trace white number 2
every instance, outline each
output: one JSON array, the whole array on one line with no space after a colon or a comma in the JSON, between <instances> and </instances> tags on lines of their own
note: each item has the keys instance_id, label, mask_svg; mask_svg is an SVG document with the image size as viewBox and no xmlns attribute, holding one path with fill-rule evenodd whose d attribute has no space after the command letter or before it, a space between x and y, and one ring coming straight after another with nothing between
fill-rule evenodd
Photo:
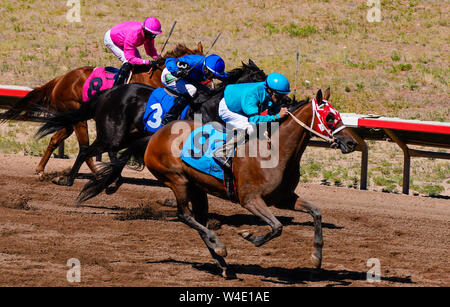
<instances>
[{"instance_id":1,"label":"white number 2","mask_svg":"<svg viewBox=\"0 0 450 307\"><path fill-rule=\"evenodd\" d=\"M155 129L159 127L161 124L162 119L161 116L163 112L161 104L157 103L150 106L153 110L157 110L153 114L148 120L147 123L150 127ZM151 120L153 119L154 121Z\"/></svg>"}]
</instances>

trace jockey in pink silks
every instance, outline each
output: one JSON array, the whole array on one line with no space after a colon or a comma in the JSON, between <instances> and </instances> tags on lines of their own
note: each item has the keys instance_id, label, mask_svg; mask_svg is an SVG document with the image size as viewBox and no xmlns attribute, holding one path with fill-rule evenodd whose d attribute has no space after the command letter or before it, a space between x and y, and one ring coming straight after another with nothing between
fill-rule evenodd
<instances>
[{"instance_id":1,"label":"jockey in pink silks","mask_svg":"<svg viewBox=\"0 0 450 307\"><path fill-rule=\"evenodd\" d=\"M161 25L158 19L154 17L147 17L143 23L136 21L129 21L121 23L113 27L105 33L104 42L106 47L112 51L114 55L120 59L123 64L118 74L114 84L115 85L124 83L126 78L134 65L151 65L155 62L146 59L142 59L138 50L137 47L143 45L148 56L155 60L158 56L158 53L155 47L154 40L156 36L162 33L161 29Z\"/></svg>"}]
</instances>

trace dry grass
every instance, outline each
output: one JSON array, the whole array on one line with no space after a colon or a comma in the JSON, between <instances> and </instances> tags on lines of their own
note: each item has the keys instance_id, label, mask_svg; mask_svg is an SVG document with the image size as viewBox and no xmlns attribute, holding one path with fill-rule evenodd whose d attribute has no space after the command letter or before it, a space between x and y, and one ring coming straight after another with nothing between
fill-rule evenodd
<instances>
[{"instance_id":1,"label":"dry grass","mask_svg":"<svg viewBox=\"0 0 450 307\"><path fill-rule=\"evenodd\" d=\"M365 1L330 0L210 1L205 0L165 1L143 1L138 0L118 1L106 0L99 2L81 0L81 23L71 23L66 20L68 9L64 0L13 0L0 2L0 70L3 84L38 86L74 68L86 65L119 66L119 62L103 45L103 34L112 26L124 20L142 20L150 14L161 19L164 33L156 40L160 50L174 19L178 22L167 49L180 42L194 47L197 41L203 41L206 51L218 33L222 31L222 36L212 51L224 57L229 70L250 58L268 73L279 70L294 83L296 51L300 52L297 90L298 96L311 96L320 88L331 86L333 105L342 112L373 113L410 119L450 121L449 63L450 47L448 1L381 0L382 23L369 23L366 19L368 8ZM27 150L31 136L8 135L13 129L2 131L2 152L9 146L20 152L36 152L35 148L43 148L45 144L35 144ZM382 181L375 178L384 176L389 179L387 190L396 191L391 182L396 181L392 173L399 165L383 166L383 158L369 163L377 169L371 172L371 187L382 190ZM448 179L448 162L443 162L445 180L433 160L428 168L435 178L420 181L437 185ZM360 162L351 154L350 169L345 176L349 178L337 185L350 186L354 177L360 178L352 165ZM428 165L426 159L413 159L413 185L422 171L422 165ZM306 180L332 180L334 176L331 170L321 169L316 177L308 176ZM68 153L73 155L79 146L72 136L69 140ZM312 165L323 162L312 157ZM392 170L390 175L383 174L384 168ZM304 161L310 158L307 153Z\"/></svg>"},{"instance_id":2,"label":"dry grass","mask_svg":"<svg viewBox=\"0 0 450 307\"><path fill-rule=\"evenodd\" d=\"M372 113L428 120L449 120L449 91L448 86L449 66L448 4L444 1L416 1L382 0L382 23L370 23L366 20L367 8L364 1L329 0L303 1L235 1L191 1L119 1L105 0L92 5L92 1L81 1L81 23L70 23L65 19L68 8L64 0L22 1L14 0L1 2L0 39L2 83L37 86L73 68L88 65L108 65L119 66L119 61L103 46L103 35L114 24L127 20L141 20L148 15L155 15L162 21L164 33L157 40L160 49L174 20L178 22L168 48L179 42L192 46L200 40L208 47L221 30L223 35L212 51L225 57L229 69L252 57L266 72L279 71L286 74L293 82L295 71L295 52L300 52L300 67L298 75L298 92L302 95L311 95L317 88L331 86L336 106L343 112Z\"/></svg>"}]
</instances>

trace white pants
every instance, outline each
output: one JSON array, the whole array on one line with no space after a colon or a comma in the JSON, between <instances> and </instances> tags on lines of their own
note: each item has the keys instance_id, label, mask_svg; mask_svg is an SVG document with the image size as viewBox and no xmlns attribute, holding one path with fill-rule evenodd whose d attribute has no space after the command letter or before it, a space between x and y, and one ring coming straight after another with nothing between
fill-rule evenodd
<instances>
[{"instance_id":1,"label":"white pants","mask_svg":"<svg viewBox=\"0 0 450 307\"><path fill-rule=\"evenodd\" d=\"M231 128L246 130L248 134L252 134L254 131L254 127L248 120L248 118L240 114L230 111L227 106L224 98L223 97L219 104L219 107L218 112L220 117L227 125L231 125L233 127Z\"/></svg>"},{"instance_id":2,"label":"white pants","mask_svg":"<svg viewBox=\"0 0 450 307\"><path fill-rule=\"evenodd\" d=\"M163 85L171 90L181 94L185 94L188 93L193 98L197 91L197 88L193 85L189 83L184 80L180 79L178 81L174 81L177 79L167 70L169 69L165 68L164 69L161 75L161 81Z\"/></svg>"},{"instance_id":3,"label":"white pants","mask_svg":"<svg viewBox=\"0 0 450 307\"><path fill-rule=\"evenodd\" d=\"M119 47L114 44L111 38L110 34L110 30L108 30L105 35L104 38L104 43L107 48L111 50L116 57L124 63L127 62L126 57L125 59L124 51Z\"/></svg>"}]
</instances>

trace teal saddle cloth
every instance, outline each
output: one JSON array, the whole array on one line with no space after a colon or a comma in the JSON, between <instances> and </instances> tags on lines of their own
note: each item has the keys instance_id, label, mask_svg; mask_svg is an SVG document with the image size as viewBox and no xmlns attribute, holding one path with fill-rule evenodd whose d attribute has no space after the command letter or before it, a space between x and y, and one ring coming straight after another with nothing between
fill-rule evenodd
<instances>
[{"instance_id":1,"label":"teal saddle cloth","mask_svg":"<svg viewBox=\"0 0 450 307\"><path fill-rule=\"evenodd\" d=\"M222 167L217 163L213 157L214 151L226 142L227 133L225 133L222 125L218 123L215 122L209 123L198 128L191 132L188 138L185 142L181 151L181 158L184 162L197 170L214 177L223 180L224 176Z\"/></svg>"}]
</instances>

